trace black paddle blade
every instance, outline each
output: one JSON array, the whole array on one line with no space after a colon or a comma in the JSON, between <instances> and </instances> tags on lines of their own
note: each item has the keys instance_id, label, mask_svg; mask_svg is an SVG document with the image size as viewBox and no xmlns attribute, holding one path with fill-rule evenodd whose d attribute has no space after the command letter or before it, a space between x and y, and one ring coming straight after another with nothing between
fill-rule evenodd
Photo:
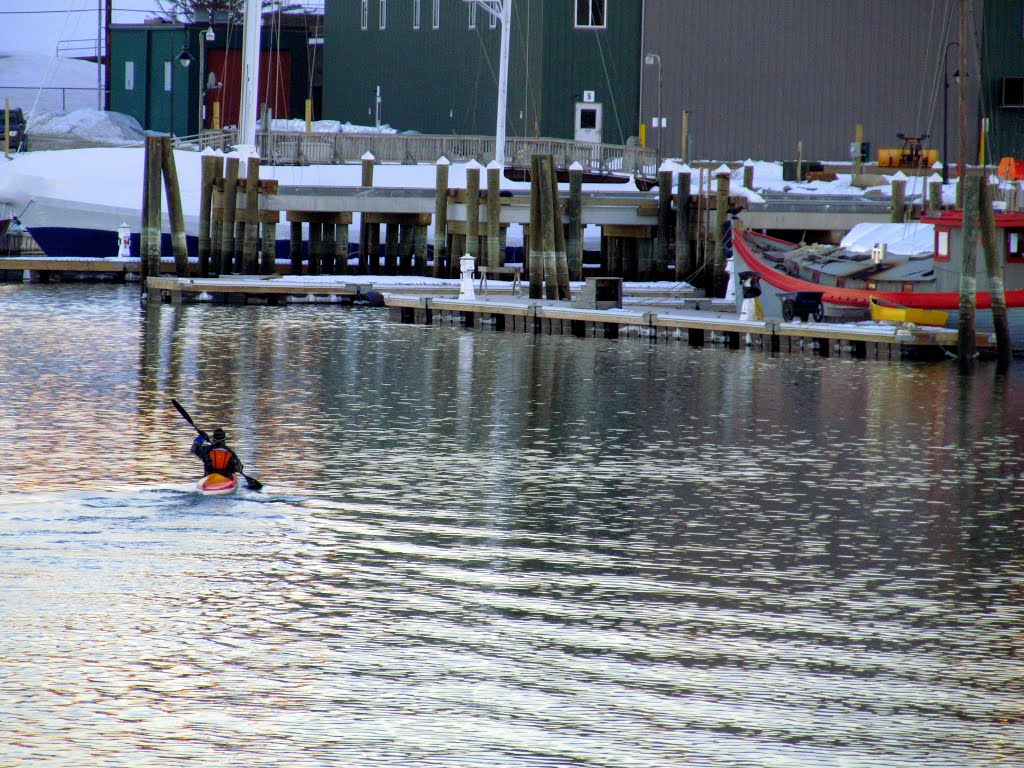
<instances>
[{"instance_id":1,"label":"black paddle blade","mask_svg":"<svg viewBox=\"0 0 1024 768\"><path fill-rule=\"evenodd\" d=\"M247 488L251 490L258 491L263 488L263 484L257 480L257 479L243 473L241 473L246 481Z\"/></svg>"}]
</instances>

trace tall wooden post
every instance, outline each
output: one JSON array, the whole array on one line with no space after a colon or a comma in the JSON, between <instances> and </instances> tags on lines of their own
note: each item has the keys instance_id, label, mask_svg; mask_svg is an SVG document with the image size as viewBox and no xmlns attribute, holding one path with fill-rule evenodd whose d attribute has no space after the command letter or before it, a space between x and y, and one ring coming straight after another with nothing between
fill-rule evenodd
<instances>
[{"instance_id":1,"label":"tall wooden post","mask_svg":"<svg viewBox=\"0 0 1024 768\"><path fill-rule=\"evenodd\" d=\"M289 215L290 235L289 251L291 263L291 272L294 276L303 274L302 233L302 222Z\"/></svg>"},{"instance_id":2,"label":"tall wooden post","mask_svg":"<svg viewBox=\"0 0 1024 768\"><path fill-rule=\"evenodd\" d=\"M543 237L541 198L543 187L541 177L541 155L531 155L531 183L530 190L531 194L530 227L529 242L530 240L528 273L529 279L529 299L542 299L544 290Z\"/></svg>"},{"instance_id":3,"label":"tall wooden post","mask_svg":"<svg viewBox=\"0 0 1024 768\"><path fill-rule=\"evenodd\" d=\"M466 166L466 235L467 239L466 248L467 252L475 258L478 265L482 263L481 254L479 246L480 222L480 166L475 160L471 160ZM461 258L465 254L454 254L453 262Z\"/></svg>"},{"instance_id":4,"label":"tall wooden post","mask_svg":"<svg viewBox=\"0 0 1024 768\"><path fill-rule=\"evenodd\" d=\"M980 214L982 241L991 301L991 307L997 347L997 371L1004 374L1009 369L1012 353L1006 303L1002 262L1003 254L994 215L993 202L993 186L985 181L981 187Z\"/></svg>"},{"instance_id":5,"label":"tall wooden post","mask_svg":"<svg viewBox=\"0 0 1024 768\"><path fill-rule=\"evenodd\" d=\"M566 253L568 265L569 279L575 281L582 281L583 246L582 201L583 167L579 162L574 162L569 168L569 195L566 210L566 216L568 220L566 228Z\"/></svg>"},{"instance_id":6,"label":"tall wooden post","mask_svg":"<svg viewBox=\"0 0 1024 768\"><path fill-rule=\"evenodd\" d=\"M667 169L658 171L658 221L657 232L654 249L654 274L644 279L650 280L662 279L667 270L669 249L669 243L672 220L672 171Z\"/></svg>"},{"instance_id":7,"label":"tall wooden post","mask_svg":"<svg viewBox=\"0 0 1024 768\"><path fill-rule=\"evenodd\" d=\"M447 210L450 162L444 156L436 161L435 188L435 209L433 223L434 232L433 237L433 265L432 272L434 277L438 278L448 276L445 267L447 260Z\"/></svg>"},{"instance_id":8,"label":"tall wooden post","mask_svg":"<svg viewBox=\"0 0 1024 768\"><path fill-rule=\"evenodd\" d=\"M942 197L942 192L943 186L940 174L934 174L928 178L928 190L929 210L936 213L940 212L943 206Z\"/></svg>"},{"instance_id":9,"label":"tall wooden post","mask_svg":"<svg viewBox=\"0 0 1024 768\"><path fill-rule=\"evenodd\" d=\"M891 223L900 223L904 221L906 205L905 206L907 178L902 172L898 172L893 178L891 184L891 196L890 219Z\"/></svg>"},{"instance_id":10,"label":"tall wooden post","mask_svg":"<svg viewBox=\"0 0 1024 768\"><path fill-rule=\"evenodd\" d=\"M859 123L855 125L855 145L853 149L852 166L852 170L854 177L858 176L862 174L862 160L861 149L863 145L863 124Z\"/></svg>"},{"instance_id":11,"label":"tall wooden post","mask_svg":"<svg viewBox=\"0 0 1024 768\"><path fill-rule=\"evenodd\" d=\"M210 258L212 237L211 230L211 217L213 193L213 187L215 176L215 166L221 162L221 158L215 155L203 155L201 159L201 178L198 245L199 276L208 277L210 273Z\"/></svg>"},{"instance_id":12,"label":"tall wooden post","mask_svg":"<svg viewBox=\"0 0 1024 768\"><path fill-rule=\"evenodd\" d=\"M235 272L235 229L237 213L237 202L239 167L240 162L238 157L228 157L226 161L226 168L223 187L223 232L221 240L220 267L222 273Z\"/></svg>"},{"instance_id":13,"label":"tall wooden post","mask_svg":"<svg viewBox=\"0 0 1024 768\"><path fill-rule=\"evenodd\" d=\"M222 249L224 206L224 167L223 158L217 157L213 166L214 170L214 177L212 181L212 228L210 250L211 266L212 272L218 275L223 272L220 260Z\"/></svg>"},{"instance_id":14,"label":"tall wooden post","mask_svg":"<svg viewBox=\"0 0 1024 768\"><path fill-rule=\"evenodd\" d=\"M981 178L976 174L968 174L961 178L961 182L964 186L964 201L962 231L960 287L958 333L958 361L960 372L969 372L974 365L976 354L976 310L977 306L976 285L977 256L976 246L980 198Z\"/></svg>"},{"instance_id":15,"label":"tall wooden post","mask_svg":"<svg viewBox=\"0 0 1024 768\"><path fill-rule=\"evenodd\" d=\"M716 205L715 248L711 281L714 297L721 297L725 295L725 253L723 233L728 216L728 207L731 172L728 167L723 165L716 171L717 185Z\"/></svg>"},{"instance_id":16,"label":"tall wooden post","mask_svg":"<svg viewBox=\"0 0 1024 768\"><path fill-rule=\"evenodd\" d=\"M754 165L749 161L743 165L743 186L748 189L752 190L754 182Z\"/></svg>"},{"instance_id":17,"label":"tall wooden post","mask_svg":"<svg viewBox=\"0 0 1024 768\"><path fill-rule=\"evenodd\" d=\"M678 175L677 181L676 224L675 279L679 283L687 279L692 273L693 266L690 244L690 236L691 174L687 171L681 171Z\"/></svg>"},{"instance_id":18,"label":"tall wooden post","mask_svg":"<svg viewBox=\"0 0 1024 768\"><path fill-rule=\"evenodd\" d=\"M558 180L553 156L549 155L545 158L549 169L547 173L550 183L553 213L552 226L554 237L554 278L557 290L557 296L559 300L571 300L571 291L567 258L563 210L558 188Z\"/></svg>"},{"instance_id":19,"label":"tall wooden post","mask_svg":"<svg viewBox=\"0 0 1024 768\"><path fill-rule=\"evenodd\" d=\"M175 274L179 277L187 277L189 273L189 265L183 212L181 205L180 191L173 149L173 142L170 136L163 136L161 140L161 163L165 192L167 200L172 248L175 264Z\"/></svg>"},{"instance_id":20,"label":"tall wooden post","mask_svg":"<svg viewBox=\"0 0 1024 768\"><path fill-rule=\"evenodd\" d=\"M540 157L540 182L539 186L541 217L541 238L540 245L542 256L544 287L545 297L550 300L558 300L558 286L556 280L556 250L554 228L555 230L555 200L551 192L552 184L551 174L552 168L548 161L549 156L545 155Z\"/></svg>"},{"instance_id":21,"label":"tall wooden post","mask_svg":"<svg viewBox=\"0 0 1024 768\"><path fill-rule=\"evenodd\" d=\"M256 274L258 270L259 224L259 210L258 201L259 189L260 161L258 157L247 158L245 226L242 267L242 274Z\"/></svg>"},{"instance_id":22,"label":"tall wooden post","mask_svg":"<svg viewBox=\"0 0 1024 768\"><path fill-rule=\"evenodd\" d=\"M487 184L486 207L487 216L486 237L486 245L487 265L493 267L501 267L504 261L503 254L500 249L500 214L501 208L500 199L502 167L495 161L487 165Z\"/></svg>"},{"instance_id":23,"label":"tall wooden post","mask_svg":"<svg viewBox=\"0 0 1024 768\"><path fill-rule=\"evenodd\" d=\"M349 271L349 229L351 221L351 213L347 213L339 222L337 226L335 261L335 274L347 274Z\"/></svg>"},{"instance_id":24,"label":"tall wooden post","mask_svg":"<svg viewBox=\"0 0 1024 768\"><path fill-rule=\"evenodd\" d=\"M398 224L392 223L387 223L385 233L384 270L384 274L391 275L395 275L397 271L397 267L399 247L399 228Z\"/></svg>"},{"instance_id":25,"label":"tall wooden post","mask_svg":"<svg viewBox=\"0 0 1024 768\"><path fill-rule=\"evenodd\" d=\"M359 266L359 272L364 274L368 272L375 273L379 266L379 246L380 224L368 224L366 215L360 213ZM374 171L375 159L372 153L366 152L361 159L361 186L365 188L372 188Z\"/></svg>"},{"instance_id":26,"label":"tall wooden post","mask_svg":"<svg viewBox=\"0 0 1024 768\"><path fill-rule=\"evenodd\" d=\"M161 188L162 166L161 153L162 145L160 136L146 135L144 160L145 164L143 202L143 217L140 243L141 241L141 288L143 293L147 292L146 282L149 276L160 276L161 238Z\"/></svg>"}]
</instances>

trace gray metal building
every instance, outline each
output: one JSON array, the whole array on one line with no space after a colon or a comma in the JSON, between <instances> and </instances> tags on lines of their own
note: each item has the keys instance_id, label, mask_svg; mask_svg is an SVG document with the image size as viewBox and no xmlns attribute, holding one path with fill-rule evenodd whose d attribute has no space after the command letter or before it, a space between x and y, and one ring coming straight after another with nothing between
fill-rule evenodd
<instances>
[{"instance_id":1,"label":"gray metal building","mask_svg":"<svg viewBox=\"0 0 1024 768\"><path fill-rule=\"evenodd\" d=\"M948 96L948 151L954 162L958 152L956 87L945 92L942 84L957 70L957 49L946 49L958 37L958 0L761 0L645 0L642 47L647 61L641 72L641 113L648 126L649 145L656 136L652 121L659 116L658 75L660 57L664 155L682 156L683 112L688 112L689 158L793 160L802 141L804 159L839 160L848 158L858 122L872 148L901 146L900 133L910 136L928 135L924 145L941 149L943 95ZM977 159L978 130L976 77L967 104L969 162ZM976 7L969 34L974 39L980 29L981 9ZM979 71L974 45L968 47L970 73Z\"/></svg>"}]
</instances>

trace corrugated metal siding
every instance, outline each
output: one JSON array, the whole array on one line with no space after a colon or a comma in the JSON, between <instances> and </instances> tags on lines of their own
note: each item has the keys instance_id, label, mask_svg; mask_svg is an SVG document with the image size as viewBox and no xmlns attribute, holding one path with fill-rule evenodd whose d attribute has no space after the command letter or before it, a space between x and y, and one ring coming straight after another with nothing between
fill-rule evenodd
<instances>
[{"instance_id":1,"label":"corrugated metal siding","mask_svg":"<svg viewBox=\"0 0 1024 768\"><path fill-rule=\"evenodd\" d=\"M1009 77L1024 78L1024 0L991 0L985 3L984 44L984 79L986 99L985 103L989 108L983 111L991 116L991 132L989 136L989 150L990 162L997 163L1001 157L1024 158L1024 108L1002 107L1002 78Z\"/></svg>"},{"instance_id":2,"label":"corrugated metal siding","mask_svg":"<svg viewBox=\"0 0 1024 768\"><path fill-rule=\"evenodd\" d=\"M664 69L663 110L670 120L665 138L675 155L681 153L681 114L690 110L691 157L723 159L794 159L801 140L805 159L846 160L857 122L864 125L864 139L876 147L901 145L897 134L931 134L927 145L938 146L941 132L941 59L946 40L956 38L955 19L951 33L944 31L944 15L956 10L956 0L862 0L856 4L840 0L648 0L644 30L645 50L661 54ZM644 66L644 117L647 121L656 109L656 68Z\"/></svg>"}]
</instances>

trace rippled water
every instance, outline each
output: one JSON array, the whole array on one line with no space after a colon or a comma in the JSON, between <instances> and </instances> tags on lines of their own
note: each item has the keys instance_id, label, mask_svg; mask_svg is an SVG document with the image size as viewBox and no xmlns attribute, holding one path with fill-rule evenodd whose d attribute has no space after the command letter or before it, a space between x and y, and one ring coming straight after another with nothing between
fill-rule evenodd
<instances>
[{"instance_id":1,"label":"rippled water","mask_svg":"<svg viewBox=\"0 0 1024 768\"><path fill-rule=\"evenodd\" d=\"M549 337L394 325L383 312L331 306L140 308L131 287L0 285L0 585L0 766L165 765L174 760L204 766L795 766L1024 766L1024 479L1024 372L1019 360L1004 380L985 367L963 380L952 365L895 364L689 348L679 343ZM224 425L247 467L267 488L226 499L201 499L191 490L199 465L186 454L193 433L168 403L180 399L202 426Z\"/></svg>"}]
</instances>

